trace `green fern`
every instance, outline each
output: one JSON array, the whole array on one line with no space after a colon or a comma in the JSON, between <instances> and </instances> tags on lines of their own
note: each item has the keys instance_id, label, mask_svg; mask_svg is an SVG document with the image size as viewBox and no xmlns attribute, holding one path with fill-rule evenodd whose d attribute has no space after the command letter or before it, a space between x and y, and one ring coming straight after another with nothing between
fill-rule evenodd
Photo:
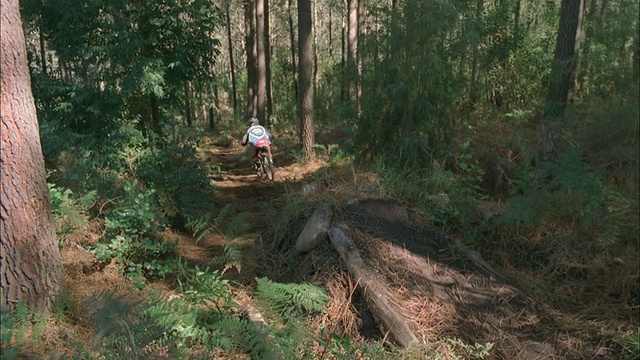
<instances>
[{"instance_id":1,"label":"green fern","mask_svg":"<svg viewBox=\"0 0 640 360\"><path fill-rule=\"evenodd\" d=\"M129 301L121 295L117 295L113 292L99 292L94 294L84 303L84 307L89 310L89 318L95 330L94 338L98 343L100 351L105 358L114 359L134 359L147 356L153 344L162 337L164 330L154 318L146 316L138 316L139 311L142 307L142 301Z\"/></svg>"},{"instance_id":2,"label":"green fern","mask_svg":"<svg viewBox=\"0 0 640 360\"><path fill-rule=\"evenodd\" d=\"M283 284L274 282L266 278L256 278L258 286L257 290L257 294L260 300L279 313L287 315L313 311L321 312L329 298L325 290L314 285L306 283L296 284Z\"/></svg>"}]
</instances>

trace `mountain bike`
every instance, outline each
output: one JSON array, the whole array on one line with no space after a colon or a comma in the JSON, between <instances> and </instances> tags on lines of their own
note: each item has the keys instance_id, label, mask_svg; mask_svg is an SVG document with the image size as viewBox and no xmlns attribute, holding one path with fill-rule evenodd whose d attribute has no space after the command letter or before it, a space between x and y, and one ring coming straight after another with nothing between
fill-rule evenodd
<instances>
[{"instance_id":1,"label":"mountain bike","mask_svg":"<svg viewBox=\"0 0 640 360\"><path fill-rule=\"evenodd\" d=\"M265 175L269 181L274 181L274 169L273 160L269 152L266 148L260 148L257 153L258 163L258 178L263 179Z\"/></svg>"}]
</instances>

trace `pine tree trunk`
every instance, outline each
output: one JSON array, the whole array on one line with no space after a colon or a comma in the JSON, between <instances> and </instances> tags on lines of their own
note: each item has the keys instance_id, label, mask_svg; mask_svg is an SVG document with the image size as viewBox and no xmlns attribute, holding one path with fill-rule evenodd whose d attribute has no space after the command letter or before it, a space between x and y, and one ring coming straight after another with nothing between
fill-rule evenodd
<instances>
[{"instance_id":1,"label":"pine tree trunk","mask_svg":"<svg viewBox=\"0 0 640 360\"><path fill-rule=\"evenodd\" d=\"M39 35L39 43L40 49L41 65L43 74L46 75L48 74L47 63L45 46L45 42L43 34L41 29L40 28Z\"/></svg>"},{"instance_id":2,"label":"pine tree trunk","mask_svg":"<svg viewBox=\"0 0 640 360\"><path fill-rule=\"evenodd\" d=\"M184 83L185 97L185 120L188 127L192 127L192 121L193 123L192 116L191 95L191 86L189 81L185 81Z\"/></svg>"},{"instance_id":3,"label":"pine tree trunk","mask_svg":"<svg viewBox=\"0 0 640 360\"><path fill-rule=\"evenodd\" d=\"M46 180L44 163L39 136L38 124L26 56L25 40L21 23L18 0L3 0L0 24L1 64L0 83L2 88L0 103L2 107L1 127L0 178L0 247L0 306L14 309L19 300L29 307L44 310L50 309L56 297L65 292L65 280L50 205L49 191Z\"/></svg>"},{"instance_id":4,"label":"pine tree trunk","mask_svg":"<svg viewBox=\"0 0 640 360\"><path fill-rule=\"evenodd\" d=\"M574 84L574 79L580 39L580 26L583 9L583 0L562 0L560 16L559 30L557 36L555 52L545 104L543 122L538 130L542 145L542 158L546 160L554 160L557 155L556 143L557 135L553 123L563 118L565 109Z\"/></svg>"},{"instance_id":5,"label":"pine tree trunk","mask_svg":"<svg viewBox=\"0 0 640 360\"><path fill-rule=\"evenodd\" d=\"M253 117L257 116L258 95L257 62L256 31L255 0L248 0L244 3L245 15L246 39L246 55L247 61L246 65L247 69L247 104L246 117Z\"/></svg>"},{"instance_id":6,"label":"pine tree trunk","mask_svg":"<svg viewBox=\"0 0 640 360\"><path fill-rule=\"evenodd\" d=\"M295 35L291 5L292 0L288 0L287 5L288 11L289 33L290 37L291 59L292 79L294 98L297 102L298 94L298 88L297 79L296 72L297 74L296 54L296 50Z\"/></svg>"},{"instance_id":7,"label":"pine tree trunk","mask_svg":"<svg viewBox=\"0 0 640 360\"><path fill-rule=\"evenodd\" d=\"M546 98L544 116L545 119L552 119L562 117L572 89L580 39L580 26L583 8L583 0L563 0L561 5L559 30L557 36L554 59Z\"/></svg>"},{"instance_id":8,"label":"pine tree trunk","mask_svg":"<svg viewBox=\"0 0 640 360\"><path fill-rule=\"evenodd\" d=\"M304 159L309 160L313 158L314 131L313 125L313 49L311 4L309 0L298 0L298 4L299 62L299 124L302 143L302 155Z\"/></svg>"},{"instance_id":9,"label":"pine tree trunk","mask_svg":"<svg viewBox=\"0 0 640 360\"><path fill-rule=\"evenodd\" d=\"M264 12L265 34L265 51L266 79L267 113L265 119L265 126L270 127L270 115L273 114L273 96L271 66L271 39L270 16L269 12L270 12L269 0L264 0Z\"/></svg>"},{"instance_id":10,"label":"pine tree trunk","mask_svg":"<svg viewBox=\"0 0 640 360\"><path fill-rule=\"evenodd\" d=\"M232 44L231 24L230 11L230 2L228 2L226 10L227 30L228 46L230 66L230 75L232 87L232 103L234 114L237 110L237 91L235 73L234 50Z\"/></svg>"},{"instance_id":11,"label":"pine tree trunk","mask_svg":"<svg viewBox=\"0 0 640 360\"><path fill-rule=\"evenodd\" d=\"M264 0L257 0L254 2L255 6L255 13L256 31L255 35L257 58L257 117L263 125L265 124L266 112L266 48L265 44L266 40L264 13Z\"/></svg>"},{"instance_id":12,"label":"pine tree trunk","mask_svg":"<svg viewBox=\"0 0 640 360\"><path fill-rule=\"evenodd\" d=\"M349 100L352 106L355 106L357 102L357 80L358 66L357 62L358 48L358 30L359 0L348 0L348 14L347 29L348 33L347 40L347 67L346 71L348 92Z\"/></svg>"}]
</instances>

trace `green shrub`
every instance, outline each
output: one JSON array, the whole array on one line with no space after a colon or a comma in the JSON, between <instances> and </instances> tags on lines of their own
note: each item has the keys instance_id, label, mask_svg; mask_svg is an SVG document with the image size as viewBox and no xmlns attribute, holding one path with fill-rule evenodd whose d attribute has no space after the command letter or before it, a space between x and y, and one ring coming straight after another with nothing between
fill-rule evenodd
<instances>
[{"instance_id":1,"label":"green shrub","mask_svg":"<svg viewBox=\"0 0 640 360\"><path fill-rule=\"evenodd\" d=\"M91 250L98 259L108 261L115 258L117 262L123 264L125 275L136 284L139 289L145 286L145 277L158 278L163 278L172 271L175 261L171 256L178 242L171 243L166 240L161 240L158 235L165 230L165 221L159 213L158 207L154 201L154 190L142 190L138 188L138 182L134 181L125 185L125 196L115 201L115 207L106 217L106 234L107 243L97 243Z\"/></svg>"},{"instance_id":2,"label":"green shrub","mask_svg":"<svg viewBox=\"0 0 640 360\"><path fill-rule=\"evenodd\" d=\"M63 245L67 235L78 229L88 225L89 217L88 211L95 203L97 192L91 191L80 197L75 197L72 190L49 183L51 206L56 225L56 232L61 246Z\"/></svg>"}]
</instances>

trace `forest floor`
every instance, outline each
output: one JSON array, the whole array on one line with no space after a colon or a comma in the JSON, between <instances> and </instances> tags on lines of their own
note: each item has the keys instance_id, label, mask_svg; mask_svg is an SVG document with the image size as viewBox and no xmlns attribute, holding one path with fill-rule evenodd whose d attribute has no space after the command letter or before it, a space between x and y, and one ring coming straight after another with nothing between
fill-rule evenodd
<instances>
[{"instance_id":1,"label":"forest floor","mask_svg":"<svg viewBox=\"0 0 640 360\"><path fill-rule=\"evenodd\" d=\"M398 308L420 343L456 349L471 344L482 350L482 344L492 343L493 347L485 347L490 359L606 359L612 357L606 341L587 320L557 312L478 259L479 255L464 248L457 240L442 233L409 207L393 199L373 196L366 188L376 181L371 175L354 173L346 169L326 167L322 160L299 165L290 150L274 146L275 182L259 181L250 165L250 149L241 147L230 137L211 137L203 148L204 161L220 167L212 177L212 183L218 190L211 211L216 212L225 205L232 204L232 214L246 214L248 230L232 242L242 248L242 264L225 272L232 285L235 298L250 303L256 276L284 283L308 282L326 289L330 297L326 312L311 320L311 325L341 336L347 335L356 342L372 339L391 341L388 333L381 332L368 308L366 291L361 290L328 240L312 251L301 254L294 250L296 239L319 204L328 203L333 207L333 223L343 222L360 252L365 265L385 286L390 303ZM130 287L117 270L107 266L103 271L87 273L92 255L79 247L68 247L62 254L72 299L87 299L93 292L106 289L126 291ZM198 241L188 234L169 232L165 236L179 239L176 253L192 264L205 265L223 252L228 240L222 232L210 234ZM170 285L160 282L149 286L169 293L173 291ZM80 242L95 242L97 232L93 231L93 239ZM453 339L448 343L437 342L443 338Z\"/></svg>"}]
</instances>

